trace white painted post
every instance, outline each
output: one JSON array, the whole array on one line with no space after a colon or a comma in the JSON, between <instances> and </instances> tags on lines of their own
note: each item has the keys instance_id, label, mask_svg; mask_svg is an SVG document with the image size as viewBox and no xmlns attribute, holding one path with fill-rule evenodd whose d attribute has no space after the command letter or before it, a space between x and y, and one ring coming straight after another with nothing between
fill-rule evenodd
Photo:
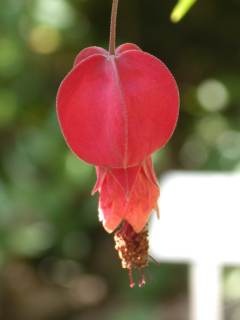
<instances>
[{"instance_id":1,"label":"white painted post","mask_svg":"<svg viewBox=\"0 0 240 320\"><path fill-rule=\"evenodd\" d=\"M189 280L190 284L190 320L222 320L221 270L224 265L240 266L240 252L238 246L240 242L240 234L239 230L240 220L240 174L218 173L174 172L165 176L160 183L161 191L159 204L160 208L160 221L153 216L150 233L150 254L159 261L166 262L186 263L190 264Z\"/></svg>"},{"instance_id":2,"label":"white painted post","mask_svg":"<svg viewBox=\"0 0 240 320\"><path fill-rule=\"evenodd\" d=\"M190 279L190 319L197 320L214 320L212 319L223 320L222 311L221 304L222 306L221 289L221 267L214 264L202 263L198 262L191 265L190 274L189 281Z\"/></svg>"}]
</instances>

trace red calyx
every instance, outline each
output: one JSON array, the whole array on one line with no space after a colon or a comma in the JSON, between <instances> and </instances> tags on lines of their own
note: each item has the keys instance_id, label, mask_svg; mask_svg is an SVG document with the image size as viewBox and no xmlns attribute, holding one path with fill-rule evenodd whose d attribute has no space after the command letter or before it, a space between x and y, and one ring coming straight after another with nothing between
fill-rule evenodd
<instances>
[{"instance_id":1,"label":"red calyx","mask_svg":"<svg viewBox=\"0 0 240 320\"><path fill-rule=\"evenodd\" d=\"M57 95L57 113L62 131L68 145L77 156L87 162L95 165L116 168L125 168L138 165L156 150L164 146L171 136L175 128L178 116L179 106L179 96L176 83L172 75L163 62L151 55L142 51L135 44L124 44L116 50L115 55L111 55L104 49L97 47L86 48L78 54L73 68L62 82Z\"/></svg>"}]
</instances>

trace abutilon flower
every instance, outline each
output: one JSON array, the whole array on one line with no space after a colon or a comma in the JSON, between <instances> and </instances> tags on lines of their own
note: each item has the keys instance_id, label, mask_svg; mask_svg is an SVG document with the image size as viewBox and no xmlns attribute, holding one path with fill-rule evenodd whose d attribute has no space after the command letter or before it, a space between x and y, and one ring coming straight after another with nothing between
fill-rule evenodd
<instances>
[{"instance_id":1,"label":"abutilon flower","mask_svg":"<svg viewBox=\"0 0 240 320\"><path fill-rule=\"evenodd\" d=\"M154 208L158 213L157 202L159 195L159 188L152 164L151 156L154 151L163 147L171 136L175 128L178 116L179 106L179 96L176 82L167 67L157 58L143 51L135 44L127 43L120 46L115 50L115 36L117 9L118 0L114 0L112 14L109 51L99 47L90 47L82 50L77 56L72 69L61 83L57 96L57 112L61 130L70 149L81 159L96 166L97 181L92 193L99 192L99 218L108 233L116 231L114 237L116 249L122 262L122 267L129 270L130 286L134 286L132 275L133 269L139 269L142 275L139 281L139 287L145 284L143 270L148 264L148 240L147 221Z\"/></svg>"}]
</instances>

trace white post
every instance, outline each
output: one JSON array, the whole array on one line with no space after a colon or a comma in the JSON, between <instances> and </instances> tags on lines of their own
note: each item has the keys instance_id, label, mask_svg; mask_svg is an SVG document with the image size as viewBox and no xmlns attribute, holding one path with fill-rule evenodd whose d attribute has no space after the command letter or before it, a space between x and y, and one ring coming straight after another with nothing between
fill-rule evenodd
<instances>
[{"instance_id":1,"label":"white post","mask_svg":"<svg viewBox=\"0 0 240 320\"><path fill-rule=\"evenodd\" d=\"M190 320L222 320L221 297L221 267L218 265L213 263L213 264L201 261L195 263L190 266L190 284L191 296L190 307Z\"/></svg>"},{"instance_id":2,"label":"white post","mask_svg":"<svg viewBox=\"0 0 240 320\"><path fill-rule=\"evenodd\" d=\"M223 312L221 294L221 266L240 266L240 256L238 250L238 243L240 243L240 234L239 229L240 221L239 208L240 210L239 197L240 174L226 173L196 173L176 172L167 175L162 181L161 186L160 206L161 216L160 223L154 216L150 237L151 255L160 261L175 262L184 262L190 264L190 296L191 320L223 320Z\"/></svg>"}]
</instances>

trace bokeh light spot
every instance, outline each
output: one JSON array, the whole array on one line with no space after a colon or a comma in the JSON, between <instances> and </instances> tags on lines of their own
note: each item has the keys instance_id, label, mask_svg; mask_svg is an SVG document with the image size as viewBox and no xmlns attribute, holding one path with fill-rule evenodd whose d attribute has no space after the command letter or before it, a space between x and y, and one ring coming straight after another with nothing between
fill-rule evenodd
<instances>
[{"instance_id":1,"label":"bokeh light spot","mask_svg":"<svg viewBox=\"0 0 240 320\"><path fill-rule=\"evenodd\" d=\"M69 2L67 2L64 0L40 0L36 1L36 6L33 14L36 21L40 23L47 24L54 27L65 28L70 26L74 24L75 18L74 12Z\"/></svg>"},{"instance_id":2,"label":"bokeh light spot","mask_svg":"<svg viewBox=\"0 0 240 320\"><path fill-rule=\"evenodd\" d=\"M207 144L211 145L215 145L216 142L220 135L225 131L229 129L229 125L227 119L220 114L218 113L214 113L216 114L211 114L204 117L200 120L197 123L196 129L198 134L202 137Z\"/></svg>"},{"instance_id":3,"label":"bokeh light spot","mask_svg":"<svg viewBox=\"0 0 240 320\"><path fill-rule=\"evenodd\" d=\"M213 79L210 79L205 81L200 84L197 90L197 97L199 102L204 109L211 112L219 111L225 108L227 104L229 101L229 94L227 89L223 83L217 80Z\"/></svg>"},{"instance_id":4,"label":"bokeh light spot","mask_svg":"<svg viewBox=\"0 0 240 320\"><path fill-rule=\"evenodd\" d=\"M82 276L77 279L76 279L70 283L70 288L72 296L72 303L75 305L84 304L82 305L91 306L96 305L102 301L105 298L107 294L107 286L104 280L104 279L99 276L95 275L82 275Z\"/></svg>"},{"instance_id":5,"label":"bokeh light spot","mask_svg":"<svg viewBox=\"0 0 240 320\"><path fill-rule=\"evenodd\" d=\"M194 169L199 168L204 165L208 158L208 149L205 143L200 139L196 136L191 136L184 144L181 149L180 152L180 159L184 167L190 169Z\"/></svg>"},{"instance_id":6,"label":"bokeh light spot","mask_svg":"<svg viewBox=\"0 0 240 320\"><path fill-rule=\"evenodd\" d=\"M11 249L14 253L29 256L34 256L47 249L51 246L55 236L53 228L50 224L43 222L37 222L30 225L26 225L20 226L11 234L8 240L8 243Z\"/></svg>"},{"instance_id":7,"label":"bokeh light spot","mask_svg":"<svg viewBox=\"0 0 240 320\"><path fill-rule=\"evenodd\" d=\"M52 279L55 283L59 285L68 287L72 281L73 281L79 276L81 272L81 269L80 264L73 260L61 259L63 260L57 259L59 260L56 260L53 266L52 275Z\"/></svg>"},{"instance_id":8,"label":"bokeh light spot","mask_svg":"<svg viewBox=\"0 0 240 320\"><path fill-rule=\"evenodd\" d=\"M59 47L61 43L61 37L60 32L56 29L52 27L45 25L41 25L32 29L29 36L29 43L32 50L38 53L43 54L49 54L55 52Z\"/></svg>"},{"instance_id":9,"label":"bokeh light spot","mask_svg":"<svg viewBox=\"0 0 240 320\"><path fill-rule=\"evenodd\" d=\"M223 156L228 159L233 160L239 160L240 158L240 132L232 130L228 130L228 131L223 132L219 137L217 144L218 149Z\"/></svg>"}]
</instances>

